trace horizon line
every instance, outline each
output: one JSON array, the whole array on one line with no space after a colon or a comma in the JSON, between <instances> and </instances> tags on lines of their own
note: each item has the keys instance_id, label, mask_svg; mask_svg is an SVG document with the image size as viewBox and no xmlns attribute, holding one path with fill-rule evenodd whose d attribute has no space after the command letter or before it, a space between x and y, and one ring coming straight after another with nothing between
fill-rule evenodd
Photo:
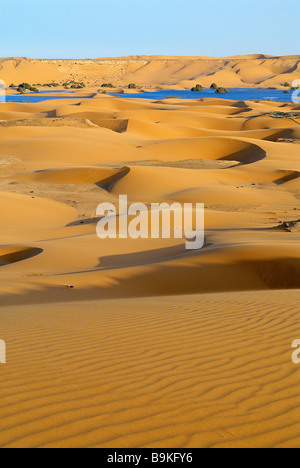
<instances>
[{"instance_id":1,"label":"horizon line","mask_svg":"<svg viewBox=\"0 0 300 468\"><path fill-rule=\"evenodd\" d=\"M97 60L109 60L136 59L134 60L146 58L159 59L204 59L244 59L279 59L300 58L300 54L276 55L263 54L257 53L251 54L241 54L225 56L216 56L194 55L172 55L156 54L152 55L142 54L129 55L117 56L108 56L73 58L68 58L42 57L20 56L6 56L0 57L0 60L10 60L14 59L33 60L46 60L67 61L71 61L75 60L79 61L84 60L90 61Z\"/></svg>"}]
</instances>

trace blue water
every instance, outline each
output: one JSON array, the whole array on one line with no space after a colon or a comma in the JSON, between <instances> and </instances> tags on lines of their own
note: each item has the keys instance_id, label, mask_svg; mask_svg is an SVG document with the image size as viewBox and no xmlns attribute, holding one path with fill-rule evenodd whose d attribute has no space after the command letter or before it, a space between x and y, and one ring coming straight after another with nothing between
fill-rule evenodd
<instances>
[{"instance_id":1,"label":"blue water","mask_svg":"<svg viewBox=\"0 0 300 468\"><path fill-rule=\"evenodd\" d=\"M85 99L93 99L90 97L81 97L76 95L67 97L63 96L59 96L60 93L65 93L65 90L61 91L53 90L42 91L38 94L30 93L23 95L17 93L10 96L6 96L4 101L3 95L0 99L0 104L1 102L30 103L36 103L56 99L80 99L78 100ZM56 96L51 96L53 95L48 96L48 94L59 94Z\"/></svg>"},{"instance_id":2,"label":"blue water","mask_svg":"<svg viewBox=\"0 0 300 468\"><path fill-rule=\"evenodd\" d=\"M170 90L149 92L144 92L132 94L114 93L109 93L111 96L130 99L131 98L138 99L161 100L170 97L189 99L214 98L226 99L240 101L249 101L255 99L260 100L267 99L271 99L278 102L288 103L292 103L292 92L287 94L282 91L277 90L265 89L234 88L229 90L229 92L224 94L216 94L214 89L206 89L201 92L183 91L174 91ZM43 91L36 95L29 93L25 95L16 94L4 97L0 96L0 102L12 102L23 103L27 102L34 103L56 99L74 99L78 100L87 99L92 99L92 97L83 97L75 95L67 97L58 95L61 93L65 93L65 91L49 90ZM55 93L55 96L50 95Z\"/></svg>"},{"instance_id":3,"label":"blue water","mask_svg":"<svg viewBox=\"0 0 300 468\"><path fill-rule=\"evenodd\" d=\"M109 95L125 98L139 98L155 100L163 100L164 98L173 97L189 99L214 98L228 99L232 100L241 101L256 99L262 100L263 99L272 99L279 102L292 103L292 91L288 94L278 90L264 89L232 88L234 89L229 89L229 92L224 94L218 94L212 89L206 89L201 92L183 91L174 91L170 90L150 92L145 92L134 94L118 94L112 93Z\"/></svg>"}]
</instances>

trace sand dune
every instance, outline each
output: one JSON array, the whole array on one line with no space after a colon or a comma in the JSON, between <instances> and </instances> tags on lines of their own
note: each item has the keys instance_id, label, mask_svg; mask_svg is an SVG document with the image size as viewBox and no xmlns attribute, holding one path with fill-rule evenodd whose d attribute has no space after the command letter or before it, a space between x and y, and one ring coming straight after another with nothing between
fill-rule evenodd
<instances>
[{"instance_id":1,"label":"sand dune","mask_svg":"<svg viewBox=\"0 0 300 468\"><path fill-rule=\"evenodd\" d=\"M0 264L1 266L21 261L32 257L41 253L43 253L41 249L21 247L15 246L17 247L13 247L11 246L6 248L3 246L1 246L0 251Z\"/></svg>"},{"instance_id":2,"label":"sand dune","mask_svg":"<svg viewBox=\"0 0 300 468\"><path fill-rule=\"evenodd\" d=\"M169 99L162 101L123 99L103 95L88 99L54 100L31 104L0 104L0 264L1 338L7 342L8 365L1 367L0 418L0 447L97 447L192 447L299 446L299 368L291 363L291 344L299 330L300 255L299 242L300 197L299 118L274 118L273 112L295 112L297 106L271 102L239 102L216 99L190 100ZM181 239L112 239L101 241L96 237L97 205L107 201L118 207L118 196L126 193L130 202L205 203L205 246L200 251L187 251ZM198 79L210 69L212 74L246 85L264 79L265 86L277 72L290 79L297 74L297 58L249 57L224 59L223 70L211 59L170 58L168 86L184 82L186 70ZM149 76L149 82L166 67L166 59L135 57L111 61L106 70L117 78L120 62L127 72L126 79ZM57 80L57 69L65 77L73 62L20 60L17 76L29 81L41 65L41 74ZM15 81L15 58L0 62L3 74ZM91 74L96 62L86 61L83 66ZM178 227L172 219L171 232Z\"/></svg>"},{"instance_id":3,"label":"sand dune","mask_svg":"<svg viewBox=\"0 0 300 468\"><path fill-rule=\"evenodd\" d=\"M91 128L96 127L89 120L85 119L78 119L72 118L66 119L62 118L56 119L37 119L33 118L33 119L9 120L0 122L0 127L41 127L39 126L46 127L64 127L87 128Z\"/></svg>"},{"instance_id":4,"label":"sand dune","mask_svg":"<svg viewBox=\"0 0 300 468\"><path fill-rule=\"evenodd\" d=\"M96 167L75 167L73 168L69 168L51 169L43 171L38 171L32 174L20 176L20 179L35 182L47 184L95 184L101 186L108 186L116 182L126 175L129 171L128 167L119 170L115 169L107 169Z\"/></svg>"},{"instance_id":5,"label":"sand dune","mask_svg":"<svg viewBox=\"0 0 300 468\"><path fill-rule=\"evenodd\" d=\"M177 57L137 56L106 59L86 60L39 60L27 58L0 58L0 72L2 79L8 83L17 82L24 82L36 83L38 76L38 81L43 83L53 80L61 82L71 79L85 82L90 87L112 82L117 86L125 86L132 82L144 87L150 86L162 89L188 89L200 82L205 86L209 86L214 82L219 82L221 86L234 87L277 87L281 88L283 84L300 78L300 56L275 57L260 55L250 55L224 58L202 57Z\"/></svg>"}]
</instances>

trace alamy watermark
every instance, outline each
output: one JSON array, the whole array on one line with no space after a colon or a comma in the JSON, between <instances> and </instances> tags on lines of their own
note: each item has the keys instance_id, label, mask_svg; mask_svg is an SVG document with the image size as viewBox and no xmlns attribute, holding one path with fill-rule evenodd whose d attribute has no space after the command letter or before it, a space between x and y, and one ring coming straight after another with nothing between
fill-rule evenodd
<instances>
[{"instance_id":1,"label":"alamy watermark","mask_svg":"<svg viewBox=\"0 0 300 468\"><path fill-rule=\"evenodd\" d=\"M4 81L0 79L0 103L5 103L6 101L6 86Z\"/></svg>"},{"instance_id":2,"label":"alamy watermark","mask_svg":"<svg viewBox=\"0 0 300 468\"><path fill-rule=\"evenodd\" d=\"M298 340L294 340L292 344L292 348L296 350L292 353L292 362L295 364L300 364L300 339L296 339Z\"/></svg>"},{"instance_id":3,"label":"alamy watermark","mask_svg":"<svg viewBox=\"0 0 300 468\"><path fill-rule=\"evenodd\" d=\"M300 79L296 79L298 80L294 80L292 84L292 88L295 88L292 94L292 102L295 104L300 104Z\"/></svg>"},{"instance_id":4,"label":"alamy watermark","mask_svg":"<svg viewBox=\"0 0 300 468\"><path fill-rule=\"evenodd\" d=\"M127 195L120 195L118 209L111 203L103 203L98 206L96 214L101 218L97 225L97 234L100 239L125 239L129 238L134 239L157 239L161 238L166 239L185 239L185 243L186 249L191 250L201 249L204 244L204 204L200 203L195 204L189 203L182 204L178 203L169 204L167 203L152 203L149 207L143 203L134 203L128 206L128 199Z\"/></svg>"},{"instance_id":5,"label":"alamy watermark","mask_svg":"<svg viewBox=\"0 0 300 468\"><path fill-rule=\"evenodd\" d=\"M6 364L6 345L4 341L2 340L0 340L0 364Z\"/></svg>"}]
</instances>

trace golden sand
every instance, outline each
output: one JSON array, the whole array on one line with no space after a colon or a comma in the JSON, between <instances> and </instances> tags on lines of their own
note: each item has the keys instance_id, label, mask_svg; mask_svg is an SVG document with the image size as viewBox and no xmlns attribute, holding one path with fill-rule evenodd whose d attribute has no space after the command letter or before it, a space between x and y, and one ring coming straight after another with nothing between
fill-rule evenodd
<instances>
[{"instance_id":1,"label":"golden sand","mask_svg":"<svg viewBox=\"0 0 300 468\"><path fill-rule=\"evenodd\" d=\"M238 102L215 99L185 101L174 99L159 102L98 96L92 99L56 100L34 104L0 104L0 120L11 123L0 126L0 265L1 337L7 344L7 364L0 367L0 447L78 447L241 447L300 446L299 389L300 367L292 363L292 341L299 338L300 236L296 221L300 218L299 151L300 120L274 119L270 114L275 111L295 112L300 106L267 102ZM206 246L200 251L186 251L183 242L172 239L100 241L96 235L96 207L105 200L117 205L119 194L128 194L129 201L205 203ZM294 225L290 233L285 223Z\"/></svg>"},{"instance_id":2,"label":"golden sand","mask_svg":"<svg viewBox=\"0 0 300 468\"><path fill-rule=\"evenodd\" d=\"M286 81L291 84L294 79L300 79L300 67L299 56L287 56L246 55L223 58L205 57L147 56L137 56L113 58L102 58L90 60L39 60L27 58L0 58L0 71L1 77L7 84L14 83L28 82L32 84L41 83L48 83L53 80L62 81L73 79L84 82L89 86L98 86L103 83L111 83L118 86L126 85L133 83L145 87L158 87L162 89L188 89L200 82L203 86L208 87L214 82L221 86L232 87L259 87L266 88L270 87L281 88Z\"/></svg>"}]
</instances>

